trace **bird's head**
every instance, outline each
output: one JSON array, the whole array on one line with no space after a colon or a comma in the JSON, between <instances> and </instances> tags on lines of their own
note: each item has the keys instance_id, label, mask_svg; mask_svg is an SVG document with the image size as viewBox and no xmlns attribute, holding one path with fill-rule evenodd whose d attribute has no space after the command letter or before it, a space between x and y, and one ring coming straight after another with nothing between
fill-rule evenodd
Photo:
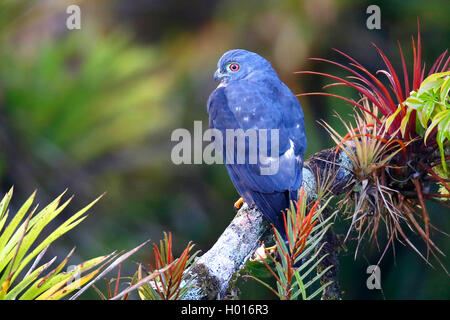
<instances>
[{"instance_id":1,"label":"bird's head","mask_svg":"<svg viewBox=\"0 0 450 320\"><path fill-rule=\"evenodd\" d=\"M264 76L276 74L267 60L256 53L241 49L235 49L226 52L219 60L217 66L218 68L214 75L214 80L223 83L227 83L231 81L245 79L257 79Z\"/></svg>"}]
</instances>

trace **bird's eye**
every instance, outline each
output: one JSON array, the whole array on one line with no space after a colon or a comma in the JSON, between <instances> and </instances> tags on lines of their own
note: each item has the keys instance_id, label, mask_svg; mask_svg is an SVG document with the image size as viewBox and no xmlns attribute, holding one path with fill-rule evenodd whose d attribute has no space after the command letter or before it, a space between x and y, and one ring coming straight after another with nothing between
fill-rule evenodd
<instances>
[{"instance_id":1,"label":"bird's eye","mask_svg":"<svg viewBox=\"0 0 450 320\"><path fill-rule=\"evenodd\" d=\"M240 68L239 64L234 62L234 63L229 64L228 69L233 72L235 72L239 70Z\"/></svg>"}]
</instances>

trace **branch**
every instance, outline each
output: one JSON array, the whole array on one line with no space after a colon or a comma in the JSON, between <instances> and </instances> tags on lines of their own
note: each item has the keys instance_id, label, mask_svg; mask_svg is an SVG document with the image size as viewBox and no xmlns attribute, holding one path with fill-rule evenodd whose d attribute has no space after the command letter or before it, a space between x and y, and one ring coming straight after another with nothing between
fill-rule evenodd
<instances>
[{"instance_id":1,"label":"branch","mask_svg":"<svg viewBox=\"0 0 450 320\"><path fill-rule=\"evenodd\" d=\"M193 281L193 286L188 291L184 299L190 300L213 299L223 299L227 297L237 275L260 245L260 243L269 232L269 225L263 217L262 213L255 207L244 204L230 224L219 238L212 248L195 261L195 266L191 269L190 276ZM342 149L336 154L336 147L319 152L304 162L303 173L303 185L309 197L308 201L312 201L318 198L318 190L326 188L332 194L342 194L348 187L351 177L351 161ZM326 267L328 263L336 264L337 258L336 254L338 241L331 241L324 248L322 254L328 254L331 259L324 259L322 267ZM323 281L328 282L331 278L335 283L334 290L340 290L337 281L337 263L334 271L325 273ZM334 231L330 229L325 237L329 239L334 235ZM335 297L339 297L339 292L329 292ZM323 298L329 295L324 293Z\"/></svg>"}]
</instances>

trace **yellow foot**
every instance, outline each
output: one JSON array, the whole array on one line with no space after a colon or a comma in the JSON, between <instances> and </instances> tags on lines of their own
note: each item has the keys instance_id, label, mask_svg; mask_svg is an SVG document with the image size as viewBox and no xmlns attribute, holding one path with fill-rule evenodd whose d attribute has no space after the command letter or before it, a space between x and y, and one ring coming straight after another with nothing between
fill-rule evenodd
<instances>
[{"instance_id":1,"label":"yellow foot","mask_svg":"<svg viewBox=\"0 0 450 320\"><path fill-rule=\"evenodd\" d=\"M237 209L239 209L245 201L243 198L240 198L239 200L235 202L234 207Z\"/></svg>"},{"instance_id":2,"label":"yellow foot","mask_svg":"<svg viewBox=\"0 0 450 320\"><path fill-rule=\"evenodd\" d=\"M258 261L265 260L267 257L265 247L263 243L255 252L252 258L249 259L252 261Z\"/></svg>"},{"instance_id":3,"label":"yellow foot","mask_svg":"<svg viewBox=\"0 0 450 320\"><path fill-rule=\"evenodd\" d=\"M267 253L273 253L277 248L277 246L274 246L266 248L264 244L262 244L255 252L252 258L249 259L252 261L258 261L265 260L267 257Z\"/></svg>"}]
</instances>

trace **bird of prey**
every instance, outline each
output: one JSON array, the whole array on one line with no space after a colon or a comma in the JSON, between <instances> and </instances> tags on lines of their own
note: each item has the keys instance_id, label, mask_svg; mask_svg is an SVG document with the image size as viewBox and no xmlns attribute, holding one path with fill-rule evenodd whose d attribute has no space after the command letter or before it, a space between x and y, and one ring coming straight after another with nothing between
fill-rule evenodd
<instances>
[{"instance_id":1,"label":"bird of prey","mask_svg":"<svg viewBox=\"0 0 450 320\"><path fill-rule=\"evenodd\" d=\"M268 221L273 224L285 239L282 211L289 207L290 200L297 200L298 191L302 184L303 155L306 149L306 138L303 112L297 98L279 78L269 62L258 54L240 49L235 49L227 52L219 59L214 77L216 81L220 82L218 86L211 94L207 103L210 127L220 131L223 135L223 154L225 158L225 164L232 182L240 195L248 205L256 205ZM278 170L271 174L261 174L261 170L264 165L260 158L256 163L250 163L248 153L251 148L245 147L246 157L244 163L229 161L234 155L229 156L230 149L225 138L228 129L234 130L241 129L245 131L249 129L257 130L266 129L269 133L267 153L271 160L275 157L278 161ZM274 129L278 132L278 153L273 156L269 139ZM231 150L237 152L236 143L232 143ZM258 142L257 151L261 147Z\"/></svg>"}]
</instances>

